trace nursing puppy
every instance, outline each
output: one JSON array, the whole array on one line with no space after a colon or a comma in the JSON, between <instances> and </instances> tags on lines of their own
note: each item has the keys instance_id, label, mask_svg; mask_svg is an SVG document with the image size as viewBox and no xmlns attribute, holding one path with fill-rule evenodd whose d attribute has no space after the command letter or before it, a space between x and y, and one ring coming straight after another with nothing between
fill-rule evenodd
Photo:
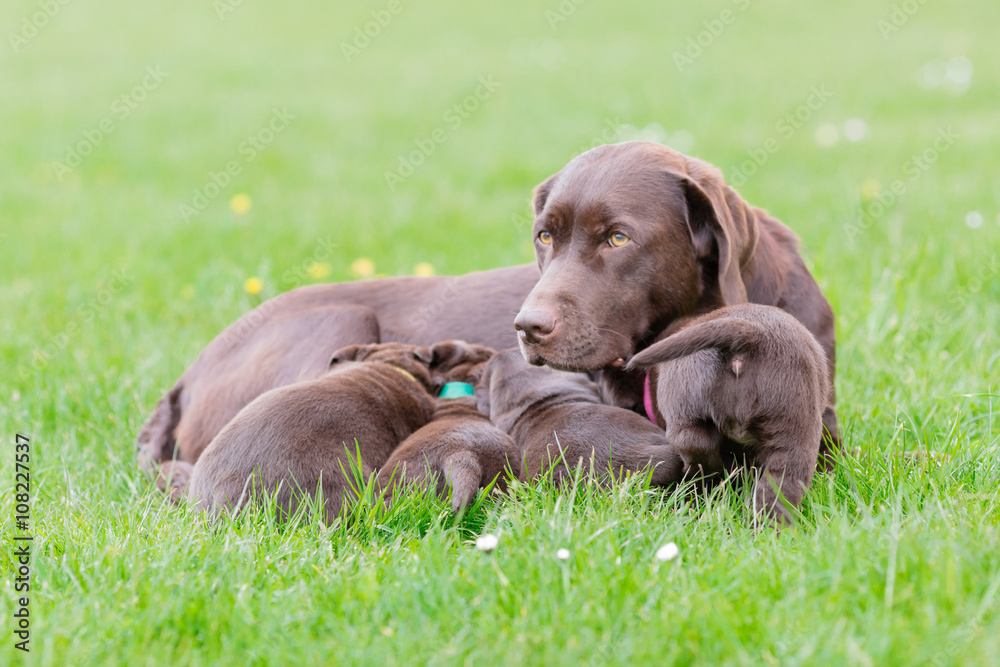
<instances>
[{"instance_id":1,"label":"nursing puppy","mask_svg":"<svg viewBox=\"0 0 1000 667\"><path fill-rule=\"evenodd\" d=\"M270 390L242 409L211 442L195 465L188 486L188 497L215 513L241 508L248 498L277 491L278 506L285 517L294 513L302 496L322 490L326 522L334 521L352 490L346 473L358 451L362 475L368 476L381 466L399 443L430 420L434 408L435 374L447 371L446 364L461 361L460 356L435 365L435 349L395 343L350 346L333 353L330 372L321 378Z\"/></svg>"},{"instance_id":2,"label":"nursing puppy","mask_svg":"<svg viewBox=\"0 0 1000 667\"><path fill-rule=\"evenodd\" d=\"M474 499L479 489L496 480L495 490L505 491L507 487L505 471L509 469L515 477L520 474L521 452L511 437L496 427L478 410L473 388L479 381L485 366L494 353L492 349L468 345L468 350L461 354L465 360L440 377L445 388L436 400L431 422L410 435L393 453L379 474L379 481L388 499L396 485L408 482L433 484L441 496L451 487L453 511L458 511Z\"/></svg>"},{"instance_id":3,"label":"nursing puppy","mask_svg":"<svg viewBox=\"0 0 1000 667\"><path fill-rule=\"evenodd\" d=\"M713 476L741 457L762 470L754 495L755 510L785 523L791 519L780 498L797 507L816 470L825 407L829 395L827 357L811 333L791 315L777 308L751 304L725 307L700 316L681 320L667 330L668 336L631 358L628 368L651 367L648 377L647 408L664 428L666 437L683 459L686 474L701 472Z\"/></svg>"},{"instance_id":4,"label":"nursing puppy","mask_svg":"<svg viewBox=\"0 0 1000 667\"><path fill-rule=\"evenodd\" d=\"M572 475L573 469L581 462L588 468L592 457L595 471L599 474L624 471L636 471L654 465L652 480L653 485L664 485L681 480L682 461L657 426L634 412L600 403L597 386L583 375L530 366L524 359L517 348L497 354L487 365L481 381L480 409L488 413L493 424L511 435L523 452L522 479L533 478L551 471L553 479L560 483Z\"/></svg>"}]
</instances>

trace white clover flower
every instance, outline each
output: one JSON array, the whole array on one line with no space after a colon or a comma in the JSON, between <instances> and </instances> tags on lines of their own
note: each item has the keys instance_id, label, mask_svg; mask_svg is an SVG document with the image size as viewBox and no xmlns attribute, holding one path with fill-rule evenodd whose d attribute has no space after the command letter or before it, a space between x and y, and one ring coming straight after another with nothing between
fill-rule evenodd
<instances>
[{"instance_id":1,"label":"white clover flower","mask_svg":"<svg viewBox=\"0 0 1000 667\"><path fill-rule=\"evenodd\" d=\"M965 217L965 224L971 229L977 229L982 226L984 219L982 214L978 211L969 211Z\"/></svg>"},{"instance_id":2,"label":"white clover flower","mask_svg":"<svg viewBox=\"0 0 1000 667\"><path fill-rule=\"evenodd\" d=\"M671 561L679 555L679 547L673 542L669 542L658 549L655 554L655 558L659 561Z\"/></svg>"},{"instance_id":3,"label":"white clover flower","mask_svg":"<svg viewBox=\"0 0 1000 667\"><path fill-rule=\"evenodd\" d=\"M559 548L556 553L556 557L561 560L565 560L569 559L571 554L569 550L565 548Z\"/></svg>"},{"instance_id":4,"label":"white clover flower","mask_svg":"<svg viewBox=\"0 0 1000 667\"><path fill-rule=\"evenodd\" d=\"M498 545L498 536L491 534L485 534L477 537L475 544L476 548L485 552L492 552Z\"/></svg>"}]
</instances>

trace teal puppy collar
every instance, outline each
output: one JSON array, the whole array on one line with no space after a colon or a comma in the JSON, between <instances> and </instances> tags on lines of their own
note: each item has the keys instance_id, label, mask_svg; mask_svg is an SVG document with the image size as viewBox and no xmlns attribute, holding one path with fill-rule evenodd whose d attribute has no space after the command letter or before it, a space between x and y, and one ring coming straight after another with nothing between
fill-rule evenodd
<instances>
[{"instance_id":1,"label":"teal puppy collar","mask_svg":"<svg viewBox=\"0 0 1000 667\"><path fill-rule=\"evenodd\" d=\"M451 399L469 396L474 396L475 392L473 384L458 382L449 382L444 385L439 394L439 398Z\"/></svg>"}]
</instances>

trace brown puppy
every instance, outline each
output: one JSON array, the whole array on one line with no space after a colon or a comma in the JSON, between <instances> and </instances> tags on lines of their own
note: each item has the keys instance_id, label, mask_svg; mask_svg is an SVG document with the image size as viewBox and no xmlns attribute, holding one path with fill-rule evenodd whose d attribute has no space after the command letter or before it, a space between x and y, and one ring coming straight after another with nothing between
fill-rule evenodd
<instances>
[{"instance_id":1,"label":"brown puppy","mask_svg":"<svg viewBox=\"0 0 1000 667\"><path fill-rule=\"evenodd\" d=\"M832 310L799 256L797 237L780 222L743 201L713 166L654 143L630 142L598 147L581 155L535 189L535 254L542 275L515 320L523 353L531 363L578 371L604 370L601 386L605 402L636 410L641 404L643 375L620 371L625 361L656 338L676 319L734 304L749 302L778 306L797 318L821 343L829 360L825 424L835 442L838 436L833 394L834 322Z\"/></svg>"},{"instance_id":2,"label":"brown puppy","mask_svg":"<svg viewBox=\"0 0 1000 667\"><path fill-rule=\"evenodd\" d=\"M433 349L395 343L350 347L335 352L331 361L332 370L321 378L271 390L251 402L219 433L196 463L188 486L188 497L215 513L239 509L248 499L263 492L276 493L281 514L293 514L303 494L314 494L322 488L326 521L331 522L339 515L342 504L350 495L350 482L345 474L350 468L350 458L360 453L361 472L367 477L384 463L400 442L429 421L432 414L435 383L432 377Z\"/></svg>"},{"instance_id":3,"label":"brown puppy","mask_svg":"<svg viewBox=\"0 0 1000 667\"><path fill-rule=\"evenodd\" d=\"M727 307L676 323L669 336L631 358L629 368L651 367L649 374L648 408L665 429L665 435L684 460L686 474L700 470L709 474L719 473L741 455L762 471L753 500L757 511L786 522L791 519L778 494L797 507L816 470L829 378L825 353L810 332L791 315L772 307L747 304Z\"/></svg>"},{"instance_id":4,"label":"brown puppy","mask_svg":"<svg viewBox=\"0 0 1000 667\"><path fill-rule=\"evenodd\" d=\"M439 495L444 495L450 485L452 493L452 508L456 512L473 500L480 489L496 479L495 490L505 491L507 486L505 471L509 469L515 477L520 475L521 452L510 436L496 427L478 410L473 388L479 381L486 364L493 355L493 350L470 345L468 351L461 353L467 360L442 376L444 389L436 401L432 421L412 434L397 448L379 473L379 481L388 498L396 485L406 482L434 483Z\"/></svg>"},{"instance_id":5,"label":"brown puppy","mask_svg":"<svg viewBox=\"0 0 1000 667\"><path fill-rule=\"evenodd\" d=\"M655 465L652 478L653 485L664 485L681 480L681 460L658 427L634 412L600 403L596 385L583 375L558 371L547 367L537 368L528 365L515 347L496 355L487 365L481 381L480 406L496 426L510 434L523 452L522 479L533 478L551 471L554 480L561 482L570 477L580 462L588 469L592 457L595 472L599 474L624 471L637 471Z\"/></svg>"}]
</instances>

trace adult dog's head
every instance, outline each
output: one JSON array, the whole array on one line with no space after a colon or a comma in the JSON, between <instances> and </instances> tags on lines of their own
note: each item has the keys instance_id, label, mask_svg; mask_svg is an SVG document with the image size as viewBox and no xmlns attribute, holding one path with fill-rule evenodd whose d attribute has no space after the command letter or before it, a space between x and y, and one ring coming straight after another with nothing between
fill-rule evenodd
<instances>
[{"instance_id":1,"label":"adult dog's head","mask_svg":"<svg viewBox=\"0 0 1000 667\"><path fill-rule=\"evenodd\" d=\"M536 218L533 229L536 258L542 275L514 321L523 355L531 363L578 371L620 366L641 346L679 316L748 300L741 272L754 251L758 227L752 209L724 182L717 168L654 143L630 142L597 147L573 159L566 167L536 187L533 202Z\"/></svg>"}]
</instances>

